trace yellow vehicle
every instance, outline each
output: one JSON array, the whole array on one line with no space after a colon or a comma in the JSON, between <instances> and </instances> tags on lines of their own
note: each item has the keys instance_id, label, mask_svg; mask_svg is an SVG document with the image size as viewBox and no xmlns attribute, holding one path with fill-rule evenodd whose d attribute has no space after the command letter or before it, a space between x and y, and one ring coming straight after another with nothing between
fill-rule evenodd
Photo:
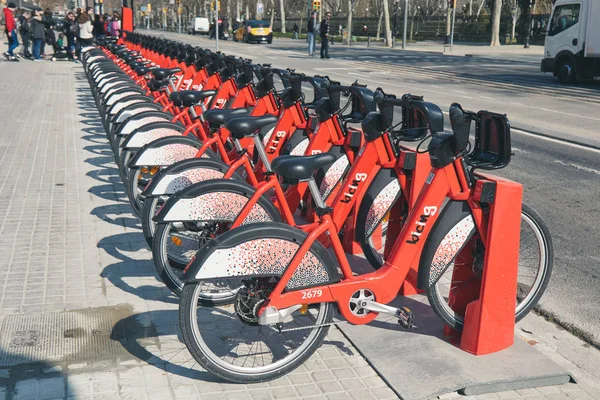
<instances>
[{"instance_id":1,"label":"yellow vehicle","mask_svg":"<svg viewBox=\"0 0 600 400\"><path fill-rule=\"evenodd\" d=\"M245 20L234 33L234 41L241 41L246 43L253 42L259 43L264 42L271 44L272 42L273 35L268 21L256 20Z\"/></svg>"}]
</instances>

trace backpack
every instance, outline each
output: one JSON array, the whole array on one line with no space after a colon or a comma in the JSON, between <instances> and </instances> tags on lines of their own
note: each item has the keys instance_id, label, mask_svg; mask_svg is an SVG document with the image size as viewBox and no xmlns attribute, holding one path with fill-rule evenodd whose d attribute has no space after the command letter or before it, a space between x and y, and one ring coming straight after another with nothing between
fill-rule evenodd
<instances>
[{"instance_id":1,"label":"backpack","mask_svg":"<svg viewBox=\"0 0 600 400\"><path fill-rule=\"evenodd\" d=\"M74 36L78 36L79 32L79 24L75 22L71 24L69 28L70 33L74 35Z\"/></svg>"}]
</instances>

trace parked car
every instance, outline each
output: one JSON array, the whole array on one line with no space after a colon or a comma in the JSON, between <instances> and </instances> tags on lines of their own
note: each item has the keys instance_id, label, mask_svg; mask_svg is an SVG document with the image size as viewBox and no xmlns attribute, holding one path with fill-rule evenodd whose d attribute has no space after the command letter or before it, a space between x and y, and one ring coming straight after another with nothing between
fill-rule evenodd
<instances>
[{"instance_id":1,"label":"parked car","mask_svg":"<svg viewBox=\"0 0 600 400\"><path fill-rule=\"evenodd\" d=\"M198 17L194 17L190 22L188 26L188 34L190 34L194 35L198 33L199 34L205 34L205 35L209 33L209 22L208 18Z\"/></svg>"},{"instance_id":2,"label":"parked car","mask_svg":"<svg viewBox=\"0 0 600 400\"><path fill-rule=\"evenodd\" d=\"M240 26L234 33L234 41L241 41L248 43L253 41L258 43L265 42L271 44L272 42L273 35L268 21L258 20L245 20Z\"/></svg>"}]
</instances>

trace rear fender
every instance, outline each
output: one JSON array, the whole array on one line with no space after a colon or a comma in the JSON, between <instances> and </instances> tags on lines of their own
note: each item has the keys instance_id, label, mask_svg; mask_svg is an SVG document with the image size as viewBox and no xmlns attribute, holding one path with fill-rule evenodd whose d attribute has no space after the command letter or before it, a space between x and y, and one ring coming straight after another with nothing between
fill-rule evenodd
<instances>
[{"instance_id":1,"label":"rear fender","mask_svg":"<svg viewBox=\"0 0 600 400\"><path fill-rule=\"evenodd\" d=\"M116 102L137 94L144 94L145 92L140 89L129 87L121 89L116 91L108 97L104 98L102 107L106 108L109 107L116 103Z\"/></svg>"},{"instance_id":2,"label":"rear fender","mask_svg":"<svg viewBox=\"0 0 600 400\"><path fill-rule=\"evenodd\" d=\"M234 221L255 191L253 187L244 182L233 180L216 179L197 183L185 189L172 195L154 218L157 223L184 221ZM271 200L265 196L261 196L256 204L252 208L243 222L244 225L256 222L271 222L280 220L279 212Z\"/></svg>"},{"instance_id":3,"label":"rear fender","mask_svg":"<svg viewBox=\"0 0 600 400\"><path fill-rule=\"evenodd\" d=\"M212 179L222 179L225 174L228 170L229 166L219 161L207 159L188 159L176 163L160 171L152 180L142 194L146 197L169 195L178 192L196 183ZM242 181L243 179L239 174L235 173L231 178Z\"/></svg>"},{"instance_id":4,"label":"rear fender","mask_svg":"<svg viewBox=\"0 0 600 400\"><path fill-rule=\"evenodd\" d=\"M261 223L246 225L224 233L206 244L189 266L183 277L183 282L192 282L209 279L245 276L249 277L272 276L282 276L301 245L305 241L307 234L299 229L280 223ZM337 264L321 243L317 241L313 244L300 263L286 286L286 290L296 290L339 282L339 275L337 271Z\"/></svg>"},{"instance_id":5,"label":"rear fender","mask_svg":"<svg viewBox=\"0 0 600 400\"><path fill-rule=\"evenodd\" d=\"M128 135L137 129L138 129L147 124L155 122L164 122L169 121L172 116L168 114L161 111L148 111L137 114L129 119L124 121L114 133L115 135L120 136Z\"/></svg>"},{"instance_id":6,"label":"rear fender","mask_svg":"<svg viewBox=\"0 0 600 400\"><path fill-rule=\"evenodd\" d=\"M357 220L365 220L364 231L362 224L357 224L357 237L370 237L379 224L401 194L401 189L396 172L392 169L382 169L376 175L366 192L360 205Z\"/></svg>"},{"instance_id":7,"label":"rear fender","mask_svg":"<svg viewBox=\"0 0 600 400\"><path fill-rule=\"evenodd\" d=\"M202 143L194 137L184 136L171 136L158 139L146 145L140 150L135 155L128 164L128 168L133 168L145 166L168 166L182 160L195 158L198 151L202 146ZM206 159L209 156L203 155Z\"/></svg>"},{"instance_id":8,"label":"rear fender","mask_svg":"<svg viewBox=\"0 0 600 400\"><path fill-rule=\"evenodd\" d=\"M140 113L148 111L159 111L163 108L158 104L146 101L145 96L135 96L136 98L115 104L107 113L107 114L111 115L111 123L121 123L130 118Z\"/></svg>"},{"instance_id":9,"label":"rear fender","mask_svg":"<svg viewBox=\"0 0 600 400\"><path fill-rule=\"evenodd\" d=\"M350 167L349 160L342 146L334 146L329 151L329 153L335 154L338 158L331 166L323 168L317 172L316 179L319 186L320 194L325 202L330 196L336 192L336 187L338 187L343 178L346 174Z\"/></svg>"},{"instance_id":10,"label":"rear fender","mask_svg":"<svg viewBox=\"0 0 600 400\"><path fill-rule=\"evenodd\" d=\"M177 136L182 136L185 129L179 125L169 122L156 122L144 126L132 132L125 140L122 144L121 147L129 149L139 149L155 140L166 137Z\"/></svg>"}]
</instances>

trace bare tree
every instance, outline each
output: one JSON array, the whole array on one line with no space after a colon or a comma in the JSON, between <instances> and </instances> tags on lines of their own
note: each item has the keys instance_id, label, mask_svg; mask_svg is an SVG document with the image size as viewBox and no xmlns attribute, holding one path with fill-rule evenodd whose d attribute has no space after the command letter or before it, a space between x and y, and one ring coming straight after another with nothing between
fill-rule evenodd
<instances>
[{"instance_id":1,"label":"bare tree","mask_svg":"<svg viewBox=\"0 0 600 400\"><path fill-rule=\"evenodd\" d=\"M385 27L385 31L386 43L388 47L392 47L392 37L390 23L389 7L388 0L383 0L383 8Z\"/></svg>"},{"instance_id":2,"label":"bare tree","mask_svg":"<svg viewBox=\"0 0 600 400\"><path fill-rule=\"evenodd\" d=\"M347 31L348 45L352 44L351 43L352 33L352 24L353 2L352 0L348 0L348 8L347 27Z\"/></svg>"},{"instance_id":3,"label":"bare tree","mask_svg":"<svg viewBox=\"0 0 600 400\"><path fill-rule=\"evenodd\" d=\"M494 9L492 19L492 33L490 46L500 46L500 37L499 37L501 13L502 9L502 0L494 0Z\"/></svg>"},{"instance_id":4,"label":"bare tree","mask_svg":"<svg viewBox=\"0 0 600 400\"><path fill-rule=\"evenodd\" d=\"M282 33L286 33L285 22L285 4L284 6L285 1L284 0L280 0L280 4L281 20L281 31Z\"/></svg>"}]
</instances>

